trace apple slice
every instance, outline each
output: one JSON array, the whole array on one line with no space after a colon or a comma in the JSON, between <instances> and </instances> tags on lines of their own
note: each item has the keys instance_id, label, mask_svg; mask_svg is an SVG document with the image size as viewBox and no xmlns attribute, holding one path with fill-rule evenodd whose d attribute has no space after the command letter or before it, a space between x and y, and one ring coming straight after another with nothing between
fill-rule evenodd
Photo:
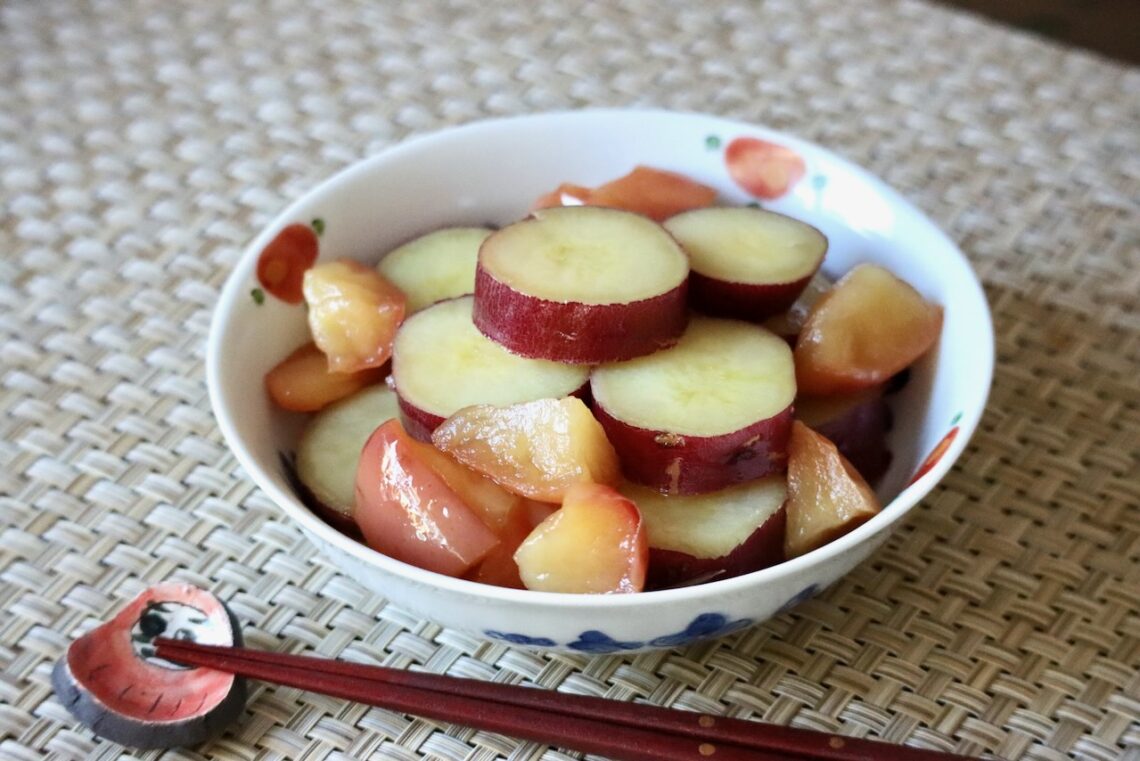
<instances>
[{"instance_id":1,"label":"apple slice","mask_svg":"<svg viewBox=\"0 0 1140 761\"><path fill-rule=\"evenodd\" d=\"M488 478L465 466L438 450L428 443L414 442L421 459L445 480L447 484L480 519L489 528L497 535L502 535L511 523L516 513L521 512L528 516L532 515L531 502L505 489Z\"/></svg>"},{"instance_id":2,"label":"apple slice","mask_svg":"<svg viewBox=\"0 0 1140 761\"><path fill-rule=\"evenodd\" d=\"M786 557L792 558L805 554L847 533L876 515L881 509L876 495L855 469L839 452L833 443L797 420L793 426L789 452L786 538L784 546Z\"/></svg>"},{"instance_id":3,"label":"apple slice","mask_svg":"<svg viewBox=\"0 0 1140 761\"><path fill-rule=\"evenodd\" d=\"M718 196L716 190L680 174L644 166L637 166L628 174L599 186L591 191L587 201L591 205L622 209L642 214L660 222L684 211L712 206Z\"/></svg>"},{"instance_id":4,"label":"apple slice","mask_svg":"<svg viewBox=\"0 0 1140 761\"><path fill-rule=\"evenodd\" d=\"M875 386L853 394L826 397L810 396L798 396L795 403L795 418L831 441L869 483L874 483L884 474L891 461L891 455L887 445L886 435L890 427L891 414L883 395L884 387Z\"/></svg>"},{"instance_id":5,"label":"apple slice","mask_svg":"<svg viewBox=\"0 0 1140 761\"><path fill-rule=\"evenodd\" d=\"M624 484L620 490L637 504L646 527L649 549L649 565L645 588L658 589L733 577L771 566L783 561L785 515L783 509L787 491L784 476L774 475L708 494L691 496L665 496L654 490L631 484Z\"/></svg>"},{"instance_id":6,"label":"apple slice","mask_svg":"<svg viewBox=\"0 0 1140 761\"><path fill-rule=\"evenodd\" d=\"M268 372L264 379L266 390L271 400L281 408L296 412L315 412L366 387L383 381L387 374L387 367L372 368L353 373L330 372L327 356L312 342L297 349Z\"/></svg>"},{"instance_id":7,"label":"apple slice","mask_svg":"<svg viewBox=\"0 0 1140 761\"><path fill-rule=\"evenodd\" d=\"M657 221L661 221L681 212L711 206L717 198L716 190L677 173L645 166L637 166L630 173L592 189L567 183L562 184L554 191L540 197L534 205L535 209L562 206L588 205L615 208L642 214Z\"/></svg>"},{"instance_id":8,"label":"apple slice","mask_svg":"<svg viewBox=\"0 0 1140 761\"><path fill-rule=\"evenodd\" d=\"M577 206L587 204L592 190L589 188L569 183L563 183L555 190L540 196L532 206L532 210L564 206Z\"/></svg>"},{"instance_id":9,"label":"apple slice","mask_svg":"<svg viewBox=\"0 0 1140 761\"><path fill-rule=\"evenodd\" d=\"M877 264L861 264L850 271L815 304L806 321L795 348L796 376L801 392L814 395L827 395L848 393L883 383L924 355L937 341L942 326L942 308L925 300L914 288Z\"/></svg>"},{"instance_id":10,"label":"apple slice","mask_svg":"<svg viewBox=\"0 0 1140 761\"><path fill-rule=\"evenodd\" d=\"M648 550L645 530L638 507L611 487L597 484L576 484L568 490L562 507L537 526L515 553L521 579L528 590L596 594L639 592L644 587Z\"/></svg>"},{"instance_id":11,"label":"apple slice","mask_svg":"<svg viewBox=\"0 0 1140 761\"><path fill-rule=\"evenodd\" d=\"M305 272L303 283L304 300L309 308L308 321L315 343L328 357L329 369L334 372L351 372L382 366L390 357L394 335L405 314L405 298L397 288L371 268L352 260L343 259L318 265Z\"/></svg>"},{"instance_id":12,"label":"apple slice","mask_svg":"<svg viewBox=\"0 0 1140 761\"><path fill-rule=\"evenodd\" d=\"M498 533L500 542L489 554L463 577L468 580L496 586L525 590L514 555L520 545L539 524L558 509L555 505L526 500L520 509L512 513L510 518Z\"/></svg>"},{"instance_id":13,"label":"apple slice","mask_svg":"<svg viewBox=\"0 0 1140 761\"><path fill-rule=\"evenodd\" d=\"M507 406L477 405L461 409L442 423L432 434L432 441L439 449L517 494L544 502L561 503L568 488L574 483L592 482L616 485L621 477L619 460L603 429L580 398L567 397L560 399L544 399Z\"/></svg>"},{"instance_id":14,"label":"apple slice","mask_svg":"<svg viewBox=\"0 0 1140 761\"><path fill-rule=\"evenodd\" d=\"M429 446L412 440L397 420L389 420L376 429L365 444L358 464L353 516L369 546L393 558L424 569L451 576L460 576L490 553L501 540L436 468L433 456L446 457Z\"/></svg>"},{"instance_id":15,"label":"apple slice","mask_svg":"<svg viewBox=\"0 0 1140 761\"><path fill-rule=\"evenodd\" d=\"M695 315L678 345L648 356L596 368L591 379L595 413L619 456L627 478L669 494L692 494L714 491L784 470L796 388L791 350L784 340L758 325Z\"/></svg>"},{"instance_id":16,"label":"apple slice","mask_svg":"<svg viewBox=\"0 0 1140 761\"><path fill-rule=\"evenodd\" d=\"M384 385L378 385L363 390L323 410L310 420L301 435L296 452L296 473L298 479L325 514L338 526L352 520L357 468L362 450L370 435L383 423L398 416L398 404L396 394Z\"/></svg>"},{"instance_id":17,"label":"apple slice","mask_svg":"<svg viewBox=\"0 0 1140 761\"><path fill-rule=\"evenodd\" d=\"M504 227L487 238L480 251L476 275L474 323L486 336L520 356L583 364L622 360L647 354L676 342L688 319L685 304L689 271L688 256L665 230L644 216L612 209L582 206L536 210L532 218Z\"/></svg>"},{"instance_id":18,"label":"apple slice","mask_svg":"<svg viewBox=\"0 0 1140 761\"><path fill-rule=\"evenodd\" d=\"M377 270L405 294L409 315L439 301L473 293L478 249L491 232L489 228L471 227L456 227L438 230L415 239L393 250L381 259Z\"/></svg>"},{"instance_id":19,"label":"apple slice","mask_svg":"<svg viewBox=\"0 0 1140 761\"><path fill-rule=\"evenodd\" d=\"M393 378L400 401L401 412L409 433L419 440L430 440L431 432L445 419L465 407L481 403L502 406L544 398L558 398L578 392L587 383L589 368L517 356L486 337L476 329L472 321L473 297L467 296L438 303L409 317L397 333L393 351Z\"/></svg>"},{"instance_id":20,"label":"apple slice","mask_svg":"<svg viewBox=\"0 0 1140 761\"><path fill-rule=\"evenodd\" d=\"M671 218L663 224L688 253L691 259L690 302L699 310L707 314L760 322L789 308L807 285L822 263L828 247L827 238L814 227L786 215L751 207L720 207L688 211Z\"/></svg>"}]
</instances>

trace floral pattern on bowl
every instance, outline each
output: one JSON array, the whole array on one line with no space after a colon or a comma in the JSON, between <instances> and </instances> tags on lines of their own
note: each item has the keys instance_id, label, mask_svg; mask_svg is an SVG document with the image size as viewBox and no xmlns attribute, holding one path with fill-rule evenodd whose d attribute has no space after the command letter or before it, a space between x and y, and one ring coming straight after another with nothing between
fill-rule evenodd
<instances>
[{"instance_id":1,"label":"floral pattern on bowl","mask_svg":"<svg viewBox=\"0 0 1140 761\"><path fill-rule=\"evenodd\" d=\"M650 648L664 648L682 646L700 640L724 636L751 626L756 622L749 618L732 620L723 613L704 613L695 617L683 630L646 641L623 641L597 630L584 631L573 641L563 645L570 650L592 654L606 654ZM558 644L554 640L544 637L532 637L521 634L487 630L483 633L491 638L522 646L551 647Z\"/></svg>"},{"instance_id":2,"label":"floral pattern on bowl","mask_svg":"<svg viewBox=\"0 0 1140 761\"><path fill-rule=\"evenodd\" d=\"M619 640L599 630L584 631L574 640L561 646L570 650L598 655L654 648L667 648L684 646L698 641L726 636L754 625L758 622L750 618L733 619L723 613L703 613L697 615L683 630L644 641L627 641ZM490 638L526 647L547 648L559 646L558 642L548 637L538 637L495 630L484 630L484 635ZM777 613L782 613L815 596L820 590L819 584L811 584L792 597L779 608Z\"/></svg>"},{"instance_id":3,"label":"floral pattern on bowl","mask_svg":"<svg viewBox=\"0 0 1140 761\"><path fill-rule=\"evenodd\" d=\"M259 286L249 292L257 305L264 303L266 293L288 304L299 304L303 301L302 288L304 274L316 262L320 251L319 238L325 231L325 222L323 218L317 217L307 224L293 223L283 227L269 243L259 252L256 273Z\"/></svg>"},{"instance_id":4,"label":"floral pattern on bowl","mask_svg":"<svg viewBox=\"0 0 1140 761\"><path fill-rule=\"evenodd\" d=\"M751 136L740 136L730 141L724 151L724 162L732 181L752 196L769 200L774 200L788 193L807 173L807 163L797 152L783 145Z\"/></svg>"},{"instance_id":5,"label":"floral pattern on bowl","mask_svg":"<svg viewBox=\"0 0 1140 761\"><path fill-rule=\"evenodd\" d=\"M946 453L958 435L960 428L958 424L962 416L962 412L958 412L950 422L951 428L935 446L920 465L908 483L913 484L934 468Z\"/></svg>"}]
</instances>

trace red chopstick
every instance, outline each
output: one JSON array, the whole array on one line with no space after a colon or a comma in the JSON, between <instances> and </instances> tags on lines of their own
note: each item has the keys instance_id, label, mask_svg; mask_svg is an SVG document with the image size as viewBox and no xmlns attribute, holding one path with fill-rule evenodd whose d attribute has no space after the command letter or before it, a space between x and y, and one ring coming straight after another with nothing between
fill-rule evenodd
<instances>
[{"instance_id":1,"label":"red chopstick","mask_svg":"<svg viewBox=\"0 0 1140 761\"><path fill-rule=\"evenodd\" d=\"M715 761L776 761L786 759L841 761L946 761L968 757L750 721L587 696L569 695L545 690L282 653L206 645L160 638L155 640L157 656L173 661L211 668L431 718L626 761L680 761L715 757Z\"/></svg>"}]
</instances>

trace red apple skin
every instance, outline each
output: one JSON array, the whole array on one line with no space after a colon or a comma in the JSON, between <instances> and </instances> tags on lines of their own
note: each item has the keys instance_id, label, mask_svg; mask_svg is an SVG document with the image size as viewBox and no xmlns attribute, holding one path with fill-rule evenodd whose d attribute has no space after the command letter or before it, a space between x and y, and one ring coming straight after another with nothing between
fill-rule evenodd
<instances>
[{"instance_id":1,"label":"red apple skin","mask_svg":"<svg viewBox=\"0 0 1140 761\"><path fill-rule=\"evenodd\" d=\"M689 280L690 300L695 309L709 315L732 318L759 323L788 309L797 299L812 279L814 272L800 279L784 283L754 284L721 280L692 271Z\"/></svg>"},{"instance_id":2,"label":"red apple skin","mask_svg":"<svg viewBox=\"0 0 1140 761\"><path fill-rule=\"evenodd\" d=\"M366 387L383 381L389 372L390 364L351 373L331 372L328 368L328 358L313 342L300 347L266 373L264 383L268 396L278 407L295 412L316 412L333 403L349 396Z\"/></svg>"},{"instance_id":3,"label":"red apple skin","mask_svg":"<svg viewBox=\"0 0 1140 761\"><path fill-rule=\"evenodd\" d=\"M420 408L400 397L397 388L397 394L400 413L400 419L407 433L415 440L430 444L432 433L443 423L446 418L427 411ZM570 395L580 398L589 407L592 403L588 381Z\"/></svg>"},{"instance_id":4,"label":"red apple skin","mask_svg":"<svg viewBox=\"0 0 1140 761\"><path fill-rule=\"evenodd\" d=\"M461 576L493 550L500 540L416 449L425 445L409 440L398 420L389 420L376 429L363 447L357 471L353 516L368 545L379 552L411 565L450 576Z\"/></svg>"},{"instance_id":5,"label":"red apple skin","mask_svg":"<svg viewBox=\"0 0 1140 761\"><path fill-rule=\"evenodd\" d=\"M647 590L663 589L708 581L731 578L775 565L784 561L784 542L786 519L786 510L782 507L728 554L715 558L705 558L674 550L650 547L646 586Z\"/></svg>"},{"instance_id":6,"label":"red apple skin","mask_svg":"<svg viewBox=\"0 0 1140 761\"><path fill-rule=\"evenodd\" d=\"M791 433L794 409L790 406L773 416L750 424L733 432L712 436L685 436L642 428L624 422L610 415L601 405L595 404L593 410L621 461L623 474L630 480L655 489L664 494L698 494L710 492L787 470L787 446Z\"/></svg>"},{"instance_id":7,"label":"red apple skin","mask_svg":"<svg viewBox=\"0 0 1140 761\"><path fill-rule=\"evenodd\" d=\"M536 526L557 510L557 506L525 499L515 514L511 515L503 529L499 532L500 542L484 559L463 577L468 580L500 587L519 589L526 589L519 575L518 566L513 556L519 546Z\"/></svg>"},{"instance_id":8,"label":"red apple skin","mask_svg":"<svg viewBox=\"0 0 1140 761\"><path fill-rule=\"evenodd\" d=\"M573 364L596 364L625 360L650 353L675 344L687 325L688 279L663 294L632 302L608 304L585 304L578 302L555 302L525 294L494 278L480 265L476 272L473 320L480 332L515 354ZM574 333L566 333L568 326L578 326Z\"/></svg>"},{"instance_id":9,"label":"red apple skin","mask_svg":"<svg viewBox=\"0 0 1140 761\"><path fill-rule=\"evenodd\" d=\"M879 388L870 392L851 396L848 404L819 405L818 400L811 397L800 397L796 403L796 417L836 445L837 449L856 469L868 483L874 483L883 476L890 464L892 456L887 445L886 435L890 427L891 412Z\"/></svg>"}]
</instances>

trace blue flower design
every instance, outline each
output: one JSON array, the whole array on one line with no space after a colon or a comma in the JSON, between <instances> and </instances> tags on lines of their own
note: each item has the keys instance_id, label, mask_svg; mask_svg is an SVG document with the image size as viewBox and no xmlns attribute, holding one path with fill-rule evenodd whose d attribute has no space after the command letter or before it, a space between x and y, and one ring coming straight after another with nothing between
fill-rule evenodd
<instances>
[{"instance_id":1,"label":"blue flower design","mask_svg":"<svg viewBox=\"0 0 1140 761\"><path fill-rule=\"evenodd\" d=\"M731 620L723 613L704 613L697 616L681 631L655 638L647 642L639 641L620 641L601 631L589 630L581 633L576 640L565 645L569 649L592 654L607 654L639 649L646 646L663 648L684 645L698 640L724 636L755 624L754 619L746 618ZM552 647L558 644L549 638L490 630L485 630L484 634L491 638L523 646ZM813 587L800 594L796 599L815 593Z\"/></svg>"},{"instance_id":2,"label":"blue flower design","mask_svg":"<svg viewBox=\"0 0 1140 761\"><path fill-rule=\"evenodd\" d=\"M650 645L656 647L671 647L683 645L701 639L724 636L752 625L753 619L744 618L729 622L727 617L720 613L705 613L699 615L691 621L685 629L680 632L656 638L650 641Z\"/></svg>"},{"instance_id":3,"label":"blue flower design","mask_svg":"<svg viewBox=\"0 0 1140 761\"><path fill-rule=\"evenodd\" d=\"M554 640L543 637L532 637L522 634L501 632L494 630L485 630L484 633L488 637L508 642L515 645L545 647L551 647L557 644Z\"/></svg>"},{"instance_id":4,"label":"blue flower design","mask_svg":"<svg viewBox=\"0 0 1140 761\"><path fill-rule=\"evenodd\" d=\"M819 585L813 583L792 597L779 608L774 615L779 615L814 597L820 590Z\"/></svg>"},{"instance_id":5,"label":"blue flower design","mask_svg":"<svg viewBox=\"0 0 1140 761\"><path fill-rule=\"evenodd\" d=\"M578 640L567 645L571 649L595 654L612 653L624 650L633 650L644 646L643 642L618 641L600 631L590 630L580 634Z\"/></svg>"}]
</instances>

